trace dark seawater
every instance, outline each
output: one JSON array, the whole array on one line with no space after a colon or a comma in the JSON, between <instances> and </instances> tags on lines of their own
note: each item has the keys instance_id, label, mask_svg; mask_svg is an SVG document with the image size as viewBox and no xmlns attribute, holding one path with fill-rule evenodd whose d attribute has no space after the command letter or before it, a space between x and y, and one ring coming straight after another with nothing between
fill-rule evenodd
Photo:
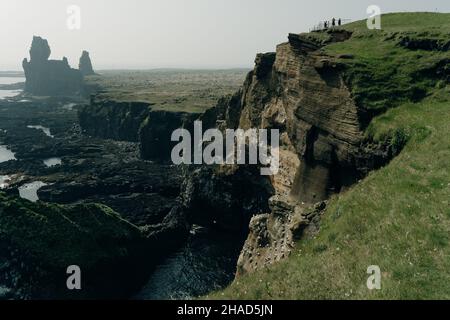
<instances>
[{"instance_id":1,"label":"dark seawater","mask_svg":"<svg viewBox=\"0 0 450 320\"><path fill-rule=\"evenodd\" d=\"M16 160L15 155L12 151L5 146L1 145L0 146L0 163L12 160Z\"/></svg>"},{"instance_id":2,"label":"dark seawater","mask_svg":"<svg viewBox=\"0 0 450 320\"><path fill-rule=\"evenodd\" d=\"M24 199L26 199L32 202L36 202L40 199L39 198L37 193L40 188L47 185L46 183L40 181L37 181L23 185L18 188L20 197Z\"/></svg>"},{"instance_id":3,"label":"dark seawater","mask_svg":"<svg viewBox=\"0 0 450 320\"><path fill-rule=\"evenodd\" d=\"M132 299L158 300L179 299L189 299L205 295L215 290L225 287L233 281L235 275L237 260L243 245L243 240L238 240L236 236L225 235L205 229L197 227L192 232L186 244L157 267L148 282L138 294Z\"/></svg>"},{"instance_id":4,"label":"dark seawater","mask_svg":"<svg viewBox=\"0 0 450 320\"><path fill-rule=\"evenodd\" d=\"M25 78L19 77L0 77L0 84L12 84L22 82L26 81L25 80ZM0 90L0 100L16 96L22 92L22 90Z\"/></svg>"}]
</instances>

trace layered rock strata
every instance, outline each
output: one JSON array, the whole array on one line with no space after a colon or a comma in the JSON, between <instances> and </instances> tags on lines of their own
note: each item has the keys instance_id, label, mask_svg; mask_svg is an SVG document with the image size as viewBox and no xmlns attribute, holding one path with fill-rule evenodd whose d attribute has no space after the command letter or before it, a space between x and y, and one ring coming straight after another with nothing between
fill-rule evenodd
<instances>
[{"instance_id":1,"label":"layered rock strata","mask_svg":"<svg viewBox=\"0 0 450 320\"><path fill-rule=\"evenodd\" d=\"M363 132L368 116L364 108L356 104L343 78L343 66L333 57L325 55L320 48L327 43L344 41L352 37L350 32L337 30L328 32L325 41L319 42L306 35L289 34L288 41L279 45L275 53L258 54L255 61L255 68L248 75L242 89L233 96L222 99L215 108L207 111L201 118L208 127L249 129L254 128L280 129L280 172L270 178L267 196L269 208L263 202L247 217L251 218L248 237L238 262L238 275L255 270L289 256L293 241L318 230L318 221L325 206L325 201L332 195L346 189L363 177L370 171L383 165L392 158L392 150L383 145L374 145L365 140ZM256 181L258 176L249 174L250 168L242 168L239 173L246 172L247 178ZM213 175L219 180L221 170L216 170ZM227 199L216 194L215 198ZM233 184L230 189L239 187ZM223 207L217 201L217 207Z\"/></svg>"}]
</instances>

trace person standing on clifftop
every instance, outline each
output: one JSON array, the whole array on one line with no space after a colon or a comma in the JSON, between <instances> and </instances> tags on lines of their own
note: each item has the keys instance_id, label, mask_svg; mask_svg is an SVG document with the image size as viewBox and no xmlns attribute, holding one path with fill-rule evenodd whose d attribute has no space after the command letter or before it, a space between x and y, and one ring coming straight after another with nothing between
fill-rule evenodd
<instances>
[{"instance_id":1,"label":"person standing on clifftop","mask_svg":"<svg viewBox=\"0 0 450 320\"><path fill-rule=\"evenodd\" d=\"M336 25L336 20L334 17L332 20L332 26L335 27Z\"/></svg>"},{"instance_id":2,"label":"person standing on clifftop","mask_svg":"<svg viewBox=\"0 0 450 320\"><path fill-rule=\"evenodd\" d=\"M324 29L327 29L328 27L328 23L326 20L324 23Z\"/></svg>"},{"instance_id":3,"label":"person standing on clifftop","mask_svg":"<svg viewBox=\"0 0 450 320\"><path fill-rule=\"evenodd\" d=\"M338 26L341 26L342 24L341 18L339 18L338 22Z\"/></svg>"}]
</instances>

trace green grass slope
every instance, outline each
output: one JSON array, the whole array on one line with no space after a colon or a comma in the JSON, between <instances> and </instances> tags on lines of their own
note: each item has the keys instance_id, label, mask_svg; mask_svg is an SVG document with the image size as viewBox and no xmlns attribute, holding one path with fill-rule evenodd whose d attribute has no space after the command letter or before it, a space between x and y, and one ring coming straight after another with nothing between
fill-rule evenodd
<instances>
[{"instance_id":1,"label":"green grass slope","mask_svg":"<svg viewBox=\"0 0 450 320\"><path fill-rule=\"evenodd\" d=\"M365 21L354 23L344 27L355 32L351 40L326 47L325 51L332 55L351 54L355 57L346 62L345 76L358 103L381 114L372 121L366 131L368 139L406 142L404 149L389 165L372 173L348 191L332 198L322 220L321 229L316 238L304 240L297 243L292 256L285 261L266 269L237 279L229 288L211 295L212 298L243 299L450 299L450 87L446 76L426 72L434 68L444 59L450 58L448 51L409 50L398 45L398 40L407 33L413 37L434 37L450 41L450 14L412 13L383 15L382 20L383 31L370 31L365 28ZM378 265L382 271L381 290L368 290L367 285L367 268L372 265ZM414 95L419 89L423 90L419 96Z\"/></svg>"},{"instance_id":2,"label":"green grass slope","mask_svg":"<svg viewBox=\"0 0 450 320\"><path fill-rule=\"evenodd\" d=\"M419 13L384 14L381 18L382 30L371 30L367 29L366 21L359 21L348 25L344 28L353 32L352 40L330 45L325 48L325 52L331 55L354 54L354 59L339 59L346 66L345 79L351 88L354 98L358 104L375 113L383 112L387 109L403 102L418 101L433 91L436 86L444 86L443 81L433 73L443 59L450 58L449 51L429 50L411 50L399 45L402 39L408 38L414 40L427 39L443 44L450 42L450 14Z\"/></svg>"}]
</instances>

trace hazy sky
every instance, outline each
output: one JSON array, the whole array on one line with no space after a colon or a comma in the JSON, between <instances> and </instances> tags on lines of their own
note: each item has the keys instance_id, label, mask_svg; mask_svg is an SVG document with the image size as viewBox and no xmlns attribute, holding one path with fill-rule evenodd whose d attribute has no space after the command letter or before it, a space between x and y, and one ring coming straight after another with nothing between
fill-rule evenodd
<instances>
[{"instance_id":1,"label":"hazy sky","mask_svg":"<svg viewBox=\"0 0 450 320\"><path fill-rule=\"evenodd\" d=\"M335 16L355 20L367 18L366 9L371 3L380 6L383 12L404 11L450 11L450 0L333 0L127 0L0 0L0 40L2 44L0 54L0 70L20 70L22 58L27 57L33 34L48 39L52 52L52 58L57 59L67 56L71 65L77 67L79 58L83 49L90 51L95 69L182 67L189 68L213 68L252 67L256 53L273 51L277 44L286 41L288 32L304 32L319 21ZM68 5L78 5L81 10L81 30L69 30L67 26L67 9Z\"/></svg>"}]
</instances>

